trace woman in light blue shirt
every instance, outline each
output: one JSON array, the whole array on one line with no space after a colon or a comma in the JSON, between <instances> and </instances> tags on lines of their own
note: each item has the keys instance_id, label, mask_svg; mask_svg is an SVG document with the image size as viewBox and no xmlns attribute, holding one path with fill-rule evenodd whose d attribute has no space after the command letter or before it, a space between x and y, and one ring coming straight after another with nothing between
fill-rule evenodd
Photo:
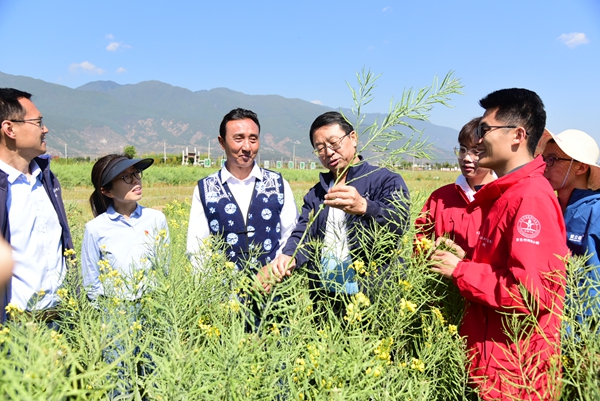
<instances>
[{"instance_id":1,"label":"woman in light blue shirt","mask_svg":"<svg viewBox=\"0 0 600 401\"><path fill-rule=\"evenodd\" d=\"M158 267L155 263L164 264L167 260L156 260L156 241L163 245L168 243L168 232L166 219L162 212L141 206L137 203L142 197L142 171L152 165L154 159L130 159L125 156L112 154L102 157L95 164L92 170L92 181L95 189L90 198L90 204L95 218L86 224L82 248L81 262L84 288L88 290L88 297L94 301L100 295L112 296L122 299L135 300L141 297L147 285L147 270Z\"/></svg>"},{"instance_id":2,"label":"woman in light blue shirt","mask_svg":"<svg viewBox=\"0 0 600 401\"><path fill-rule=\"evenodd\" d=\"M104 312L103 321L112 323L109 336L120 336L109 348L104 350L105 359L109 364L125 352L127 340L119 338L131 327L141 329L143 320L140 303L136 302L148 290L157 274L166 271L168 260L167 254L169 239L167 223L163 213L154 209L146 208L138 204L142 197L142 172L153 164L153 159L131 159L122 155L111 154L100 158L93 167L91 174L94 190L90 198L90 204L95 218L86 224L81 255L81 264L84 287L90 300L96 300L100 297L111 298L111 303L100 302L99 305ZM125 372L126 366L132 366L132 361L123 361L118 364L119 382L113 392L112 396L131 391L131 381ZM139 355L134 351L134 361ZM122 302L114 302L115 298Z\"/></svg>"}]
</instances>

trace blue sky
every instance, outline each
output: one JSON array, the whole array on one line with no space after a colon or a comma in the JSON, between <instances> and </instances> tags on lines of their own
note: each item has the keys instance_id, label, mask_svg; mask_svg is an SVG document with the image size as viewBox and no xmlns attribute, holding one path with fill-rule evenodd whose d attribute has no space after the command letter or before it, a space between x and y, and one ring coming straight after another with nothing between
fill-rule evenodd
<instances>
[{"instance_id":1,"label":"blue sky","mask_svg":"<svg viewBox=\"0 0 600 401\"><path fill-rule=\"evenodd\" d=\"M596 0L406 1L237 1L211 2L192 1L120 0L86 1L0 0L0 36L2 44L0 71L10 74L27 76L73 88L94 80L112 80L121 84L157 80L195 91L223 87L249 94L274 94L311 101L333 107L350 107L352 98L345 82L356 84L355 74L364 67L382 75L368 111L385 112L392 97L400 98L404 88L429 86L435 76L443 77L450 69L463 81L465 95L454 97L451 109L437 108L432 111L431 122L458 129L471 118L482 114L477 101L489 92L506 87L523 87L536 91L546 104L549 129L557 134L568 127L584 130L600 141L600 1Z\"/></svg>"}]
</instances>

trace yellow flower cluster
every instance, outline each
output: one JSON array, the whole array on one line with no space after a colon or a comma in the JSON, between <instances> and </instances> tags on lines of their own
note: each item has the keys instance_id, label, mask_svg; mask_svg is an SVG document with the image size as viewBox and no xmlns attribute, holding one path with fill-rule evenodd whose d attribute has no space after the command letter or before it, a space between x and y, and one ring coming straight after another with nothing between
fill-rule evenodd
<instances>
[{"instance_id":1,"label":"yellow flower cluster","mask_svg":"<svg viewBox=\"0 0 600 401\"><path fill-rule=\"evenodd\" d=\"M435 307L433 307L432 310L433 313L437 318L442 325L444 325L446 321L443 315L439 309Z\"/></svg>"},{"instance_id":2,"label":"yellow flower cluster","mask_svg":"<svg viewBox=\"0 0 600 401\"><path fill-rule=\"evenodd\" d=\"M425 369L425 365L424 362L416 358L412 358L412 359L410 367L413 370L419 371L419 372L423 373Z\"/></svg>"},{"instance_id":3,"label":"yellow flower cluster","mask_svg":"<svg viewBox=\"0 0 600 401\"><path fill-rule=\"evenodd\" d=\"M198 328L200 328L206 336L210 338L213 337L220 337L221 334L219 329L216 327L209 324L203 323L206 321L202 318L200 318L198 322Z\"/></svg>"},{"instance_id":4,"label":"yellow flower cluster","mask_svg":"<svg viewBox=\"0 0 600 401\"><path fill-rule=\"evenodd\" d=\"M112 283L115 288L122 286L124 282L119 271L112 268L109 261L105 259L102 259L97 262L101 274L99 276L99 280L104 283L109 280L112 280Z\"/></svg>"},{"instance_id":5,"label":"yellow flower cluster","mask_svg":"<svg viewBox=\"0 0 600 401\"><path fill-rule=\"evenodd\" d=\"M404 280L399 280L399 285L401 285L403 287L404 291L407 291L412 288L412 284L408 281Z\"/></svg>"},{"instance_id":6,"label":"yellow flower cluster","mask_svg":"<svg viewBox=\"0 0 600 401\"><path fill-rule=\"evenodd\" d=\"M10 334L10 329L7 327L2 327L4 328L0 329L0 344L3 344L8 338Z\"/></svg>"},{"instance_id":7,"label":"yellow flower cluster","mask_svg":"<svg viewBox=\"0 0 600 401\"><path fill-rule=\"evenodd\" d=\"M130 329L131 331L136 332L141 330L142 328L142 326L140 322L138 321L134 321L131 326Z\"/></svg>"},{"instance_id":8,"label":"yellow flower cluster","mask_svg":"<svg viewBox=\"0 0 600 401\"><path fill-rule=\"evenodd\" d=\"M350 323L360 322L362 319L363 309L370 307L370 301L361 291L355 295L352 296L352 301L346 307L346 314L343 318Z\"/></svg>"},{"instance_id":9,"label":"yellow flower cluster","mask_svg":"<svg viewBox=\"0 0 600 401\"><path fill-rule=\"evenodd\" d=\"M295 362L295 365L293 369L293 373L296 374L302 374L304 373L306 368L305 365L305 360L302 358L297 358ZM300 381L297 375L294 375L293 379L296 382Z\"/></svg>"},{"instance_id":10,"label":"yellow flower cluster","mask_svg":"<svg viewBox=\"0 0 600 401\"><path fill-rule=\"evenodd\" d=\"M57 294L62 300L66 300L67 299L69 294L68 295L68 290L65 288L61 288L57 290Z\"/></svg>"},{"instance_id":11,"label":"yellow flower cluster","mask_svg":"<svg viewBox=\"0 0 600 401\"><path fill-rule=\"evenodd\" d=\"M375 349L374 350L375 358L386 363L387 364L391 364L391 348L394 341L392 337L379 340Z\"/></svg>"},{"instance_id":12,"label":"yellow flower cluster","mask_svg":"<svg viewBox=\"0 0 600 401\"><path fill-rule=\"evenodd\" d=\"M457 326L455 325L450 324L449 326L448 324L448 329L451 335L454 335L458 333L457 328Z\"/></svg>"},{"instance_id":13,"label":"yellow flower cluster","mask_svg":"<svg viewBox=\"0 0 600 401\"><path fill-rule=\"evenodd\" d=\"M401 316L404 316L404 312L407 311L411 313L415 313L417 308L416 304L410 301L405 300L405 298L401 298L400 305L400 312Z\"/></svg>"},{"instance_id":14,"label":"yellow flower cluster","mask_svg":"<svg viewBox=\"0 0 600 401\"><path fill-rule=\"evenodd\" d=\"M426 253L431 249L432 249L434 244L432 240L426 237L422 237L421 239L417 240L415 244L419 253Z\"/></svg>"},{"instance_id":15,"label":"yellow flower cluster","mask_svg":"<svg viewBox=\"0 0 600 401\"><path fill-rule=\"evenodd\" d=\"M360 275L367 276L369 275L369 273L365 268L365 263L361 260L355 260L349 267L349 268L354 269L356 273Z\"/></svg>"},{"instance_id":16,"label":"yellow flower cluster","mask_svg":"<svg viewBox=\"0 0 600 401\"><path fill-rule=\"evenodd\" d=\"M23 310L19 308L16 304L11 302L5 307L6 313L11 317L9 318L15 319L15 318L23 313Z\"/></svg>"},{"instance_id":17,"label":"yellow flower cluster","mask_svg":"<svg viewBox=\"0 0 600 401\"><path fill-rule=\"evenodd\" d=\"M367 276L367 277L376 272L377 266L377 262L373 261L372 260L368 266L364 265L366 264L361 260L356 260L348 267L354 269L356 273L362 276Z\"/></svg>"},{"instance_id":18,"label":"yellow flower cluster","mask_svg":"<svg viewBox=\"0 0 600 401\"><path fill-rule=\"evenodd\" d=\"M241 309L241 305L237 298L232 297L232 298L227 301L227 302L222 305L225 309L235 313L238 313Z\"/></svg>"},{"instance_id":19,"label":"yellow flower cluster","mask_svg":"<svg viewBox=\"0 0 600 401\"><path fill-rule=\"evenodd\" d=\"M63 254L66 260L67 266L69 267L73 267L76 265L77 261L76 253L74 249L66 249Z\"/></svg>"},{"instance_id":20,"label":"yellow flower cluster","mask_svg":"<svg viewBox=\"0 0 600 401\"><path fill-rule=\"evenodd\" d=\"M379 367L377 367L373 368L369 367L365 370L365 374L367 375L371 375L371 374L375 377L379 377L382 373L382 369Z\"/></svg>"}]
</instances>

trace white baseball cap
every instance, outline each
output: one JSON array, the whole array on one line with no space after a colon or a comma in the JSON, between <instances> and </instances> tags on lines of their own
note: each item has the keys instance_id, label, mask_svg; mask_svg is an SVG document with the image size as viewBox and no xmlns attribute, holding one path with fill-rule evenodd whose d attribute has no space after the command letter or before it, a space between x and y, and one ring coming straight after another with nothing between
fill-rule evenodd
<instances>
[{"instance_id":1,"label":"white baseball cap","mask_svg":"<svg viewBox=\"0 0 600 401\"><path fill-rule=\"evenodd\" d=\"M553 139L559 148L567 155L576 161L586 164L590 166L590 175L588 181L588 188L596 190L600 188L600 165L596 164L600 156L600 149L594 139L589 135L583 131L572 129L568 129L556 135L545 129L538 148L541 154L550 139Z\"/></svg>"}]
</instances>

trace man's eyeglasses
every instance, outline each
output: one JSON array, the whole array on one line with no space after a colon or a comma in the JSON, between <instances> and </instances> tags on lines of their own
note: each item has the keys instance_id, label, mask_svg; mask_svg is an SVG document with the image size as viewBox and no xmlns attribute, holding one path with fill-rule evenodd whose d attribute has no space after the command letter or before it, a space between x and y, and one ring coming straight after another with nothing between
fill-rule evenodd
<instances>
[{"instance_id":1,"label":"man's eyeglasses","mask_svg":"<svg viewBox=\"0 0 600 401\"><path fill-rule=\"evenodd\" d=\"M318 156L322 156L326 154L327 150L327 149L331 149L332 151L336 151L340 149L341 148L341 144L344 138L351 134L351 133L355 131L351 131L332 143L324 145L318 147L313 150L313 153Z\"/></svg>"},{"instance_id":2,"label":"man's eyeglasses","mask_svg":"<svg viewBox=\"0 0 600 401\"><path fill-rule=\"evenodd\" d=\"M475 147L473 148L467 148L463 146L459 146L461 147L456 147L454 148L454 152L457 157L462 158L466 157L467 154L470 154L472 156L478 156L479 151Z\"/></svg>"},{"instance_id":3,"label":"man's eyeglasses","mask_svg":"<svg viewBox=\"0 0 600 401\"><path fill-rule=\"evenodd\" d=\"M126 173L119 177L120 178L127 184L132 184L134 178L138 180L142 180L143 174L142 170L136 170L135 172L131 173Z\"/></svg>"},{"instance_id":4,"label":"man's eyeglasses","mask_svg":"<svg viewBox=\"0 0 600 401\"><path fill-rule=\"evenodd\" d=\"M17 120L7 120L16 123L29 123L37 126L42 129L44 128L44 125L42 121L43 118L42 117L38 118L31 119Z\"/></svg>"},{"instance_id":5,"label":"man's eyeglasses","mask_svg":"<svg viewBox=\"0 0 600 401\"><path fill-rule=\"evenodd\" d=\"M556 161L561 160L566 161L570 161L574 159L568 158L563 158L552 156L548 156L546 157L542 156L543 159L547 166L548 167L552 167L555 163Z\"/></svg>"},{"instance_id":6,"label":"man's eyeglasses","mask_svg":"<svg viewBox=\"0 0 600 401\"><path fill-rule=\"evenodd\" d=\"M503 126L490 126L484 123L475 128L475 134L478 139L482 139L486 134L493 130L503 128L518 128L518 126L511 125Z\"/></svg>"}]
</instances>

